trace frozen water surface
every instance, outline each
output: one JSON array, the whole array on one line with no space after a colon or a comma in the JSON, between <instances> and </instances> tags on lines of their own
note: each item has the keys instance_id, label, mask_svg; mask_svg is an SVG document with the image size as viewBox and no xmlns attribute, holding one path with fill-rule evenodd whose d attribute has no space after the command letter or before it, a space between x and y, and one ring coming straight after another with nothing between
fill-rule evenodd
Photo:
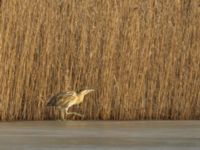
<instances>
[{"instance_id":1,"label":"frozen water surface","mask_svg":"<svg viewBox=\"0 0 200 150\"><path fill-rule=\"evenodd\" d=\"M200 150L200 121L63 121L23 121L19 122L0 122L0 150L67 150L65 149L74 150L102 150L106 149L111 150L158 150Z\"/></svg>"}]
</instances>

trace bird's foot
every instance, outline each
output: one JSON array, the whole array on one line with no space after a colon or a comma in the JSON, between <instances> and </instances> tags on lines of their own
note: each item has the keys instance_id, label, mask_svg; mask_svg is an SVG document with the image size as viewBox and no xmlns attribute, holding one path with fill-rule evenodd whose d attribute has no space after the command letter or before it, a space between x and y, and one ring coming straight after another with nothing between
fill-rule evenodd
<instances>
[{"instance_id":1,"label":"bird's foot","mask_svg":"<svg viewBox=\"0 0 200 150\"><path fill-rule=\"evenodd\" d=\"M74 114L72 115L76 115L83 118L84 116L84 115L74 112L68 112L67 115Z\"/></svg>"}]
</instances>

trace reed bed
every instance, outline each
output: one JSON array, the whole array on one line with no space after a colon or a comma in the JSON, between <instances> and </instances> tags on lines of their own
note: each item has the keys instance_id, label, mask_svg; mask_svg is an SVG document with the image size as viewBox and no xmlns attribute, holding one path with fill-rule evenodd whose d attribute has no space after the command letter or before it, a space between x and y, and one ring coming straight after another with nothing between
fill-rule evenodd
<instances>
[{"instance_id":1,"label":"reed bed","mask_svg":"<svg viewBox=\"0 0 200 150\"><path fill-rule=\"evenodd\" d=\"M0 120L34 120L59 119L59 112L53 108L46 108L47 100L53 95L58 92L66 90L77 90L85 88L95 88L95 92L87 96L83 104L74 107L70 109L85 114L85 119L98 120L115 120L164 119L200 119L200 3L196 0L100 0L0 0ZM79 119L81 118L69 117L72 119Z\"/></svg>"}]
</instances>

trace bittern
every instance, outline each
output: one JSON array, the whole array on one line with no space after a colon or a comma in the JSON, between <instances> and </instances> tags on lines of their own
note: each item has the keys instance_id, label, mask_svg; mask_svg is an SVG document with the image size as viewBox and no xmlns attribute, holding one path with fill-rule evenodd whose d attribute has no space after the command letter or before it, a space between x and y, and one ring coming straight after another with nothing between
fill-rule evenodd
<instances>
[{"instance_id":1,"label":"bittern","mask_svg":"<svg viewBox=\"0 0 200 150\"><path fill-rule=\"evenodd\" d=\"M68 110L71 106L79 104L83 102L84 98L84 96L93 91L95 90L91 89L88 89L90 90L82 90L81 92L77 93L74 91L69 91L61 92L50 98L50 99L47 104L47 106L54 106L60 110L61 112L61 116L62 120L66 120L64 118L66 112L66 115L72 114L77 115L82 117L83 115L80 114L75 112L68 112Z\"/></svg>"}]
</instances>

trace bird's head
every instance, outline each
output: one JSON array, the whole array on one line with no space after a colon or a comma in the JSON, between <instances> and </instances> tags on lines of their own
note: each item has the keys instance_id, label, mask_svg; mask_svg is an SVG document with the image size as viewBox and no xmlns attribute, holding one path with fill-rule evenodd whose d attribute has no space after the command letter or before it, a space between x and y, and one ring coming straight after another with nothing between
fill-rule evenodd
<instances>
[{"instance_id":1,"label":"bird's head","mask_svg":"<svg viewBox=\"0 0 200 150\"><path fill-rule=\"evenodd\" d=\"M83 90L79 93L82 95L86 95L91 92L96 91L93 89L86 89L88 90Z\"/></svg>"}]
</instances>

